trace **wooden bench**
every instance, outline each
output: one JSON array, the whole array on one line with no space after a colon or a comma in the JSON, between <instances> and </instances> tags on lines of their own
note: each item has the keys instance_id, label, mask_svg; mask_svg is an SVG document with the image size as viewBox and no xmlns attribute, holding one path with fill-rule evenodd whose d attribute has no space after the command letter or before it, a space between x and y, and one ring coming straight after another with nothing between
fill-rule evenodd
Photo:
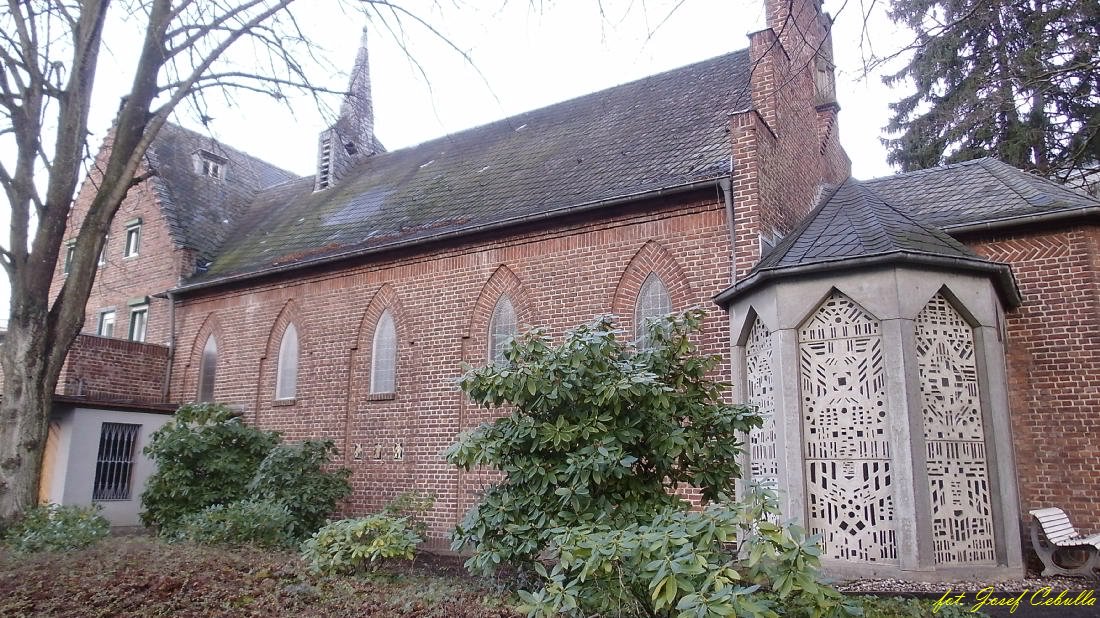
<instances>
[{"instance_id":1,"label":"wooden bench","mask_svg":"<svg viewBox=\"0 0 1100 618\"><path fill-rule=\"evenodd\" d=\"M1079 575L1100 579L1100 533L1083 537L1076 530L1070 521L1068 516L1061 508L1045 508L1029 511L1032 517L1031 526L1032 545L1045 566L1042 576L1058 575ZM1054 556L1061 550L1074 550L1084 552L1086 557L1083 563L1076 567L1067 568L1057 563Z\"/></svg>"}]
</instances>

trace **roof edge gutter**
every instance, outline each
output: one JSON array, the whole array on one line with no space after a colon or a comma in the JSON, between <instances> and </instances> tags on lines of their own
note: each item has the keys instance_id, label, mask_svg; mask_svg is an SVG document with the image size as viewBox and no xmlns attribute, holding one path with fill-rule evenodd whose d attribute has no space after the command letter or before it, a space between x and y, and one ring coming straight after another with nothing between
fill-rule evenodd
<instances>
[{"instance_id":1,"label":"roof edge gutter","mask_svg":"<svg viewBox=\"0 0 1100 618\"><path fill-rule=\"evenodd\" d=\"M1018 306L1023 300L1010 266L1003 263L986 261L979 258L960 258L908 252L892 252L856 258L844 258L782 268L764 269L753 274L716 295L712 300L726 311L736 298L768 282L800 276L889 265L905 265L930 266L945 269L957 269L980 272L991 275L998 293L1005 305L1010 308Z\"/></svg>"},{"instance_id":2,"label":"roof edge gutter","mask_svg":"<svg viewBox=\"0 0 1100 618\"><path fill-rule=\"evenodd\" d=\"M574 205L552 210L459 229L439 234L386 244L375 247L344 252L312 260L281 265L259 271L226 276L221 278L173 288L169 292L178 296L189 293L271 275L315 267L351 258L367 256L398 249L402 249L434 241L446 240L564 216L653 198L683 194L719 185L720 181L729 175L724 175L703 180Z\"/></svg>"},{"instance_id":3,"label":"roof edge gutter","mask_svg":"<svg viewBox=\"0 0 1100 618\"><path fill-rule=\"evenodd\" d=\"M1091 215L1100 215L1100 206L1088 206L1069 210L1063 210L1046 213L1023 215L1014 217L982 221L941 227L945 232L952 235L984 231L1003 230L1038 223L1053 223L1087 217Z\"/></svg>"}]
</instances>

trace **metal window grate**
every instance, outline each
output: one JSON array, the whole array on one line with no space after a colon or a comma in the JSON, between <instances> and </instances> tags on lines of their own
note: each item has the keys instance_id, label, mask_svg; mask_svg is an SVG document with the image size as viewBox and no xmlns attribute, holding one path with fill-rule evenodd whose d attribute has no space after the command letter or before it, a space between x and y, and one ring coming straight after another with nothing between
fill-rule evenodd
<instances>
[{"instance_id":1,"label":"metal window grate","mask_svg":"<svg viewBox=\"0 0 1100 618\"><path fill-rule=\"evenodd\" d=\"M131 484L136 438L141 425L116 423L103 423L101 432L92 499L97 501L130 500Z\"/></svg>"}]
</instances>

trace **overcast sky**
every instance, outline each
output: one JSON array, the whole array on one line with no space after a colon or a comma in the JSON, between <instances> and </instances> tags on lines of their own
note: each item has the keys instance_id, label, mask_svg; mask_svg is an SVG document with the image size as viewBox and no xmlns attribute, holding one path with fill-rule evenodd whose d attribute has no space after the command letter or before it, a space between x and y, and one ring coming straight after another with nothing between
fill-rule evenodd
<instances>
[{"instance_id":1,"label":"overcast sky","mask_svg":"<svg viewBox=\"0 0 1100 618\"><path fill-rule=\"evenodd\" d=\"M746 47L746 34L763 26L764 16L761 0L630 0L602 2L608 11L601 16L594 1L562 0L546 3L497 0L458 7L444 2L424 14L455 45L469 54L471 63L424 30L409 24L405 39L407 55L377 21L368 23L376 134L389 151ZM841 140L853 162L853 174L860 179L892 174L879 139L888 116L888 103L902 96L883 87L877 74L863 80L862 58L874 44L874 51L885 52L903 40L878 7L870 22L871 42L862 38L861 2L870 0L826 0L825 7L838 19L834 28ZM331 123L331 112L319 111L311 98L291 99L290 108L256 96L236 96L231 102L215 97L208 131L224 142L304 176L314 173L317 133ZM316 49L334 68L320 70L331 87L344 89L365 20L360 15L342 12L331 0L303 0L297 12L304 31L317 42ZM107 51L102 55L91 124L93 148L102 140L128 78L126 67L134 56L133 24L111 23L106 32ZM202 131L193 114L183 110L174 121ZM7 280L0 277L0 315L7 316ZM328 103L338 109L338 97Z\"/></svg>"}]
</instances>

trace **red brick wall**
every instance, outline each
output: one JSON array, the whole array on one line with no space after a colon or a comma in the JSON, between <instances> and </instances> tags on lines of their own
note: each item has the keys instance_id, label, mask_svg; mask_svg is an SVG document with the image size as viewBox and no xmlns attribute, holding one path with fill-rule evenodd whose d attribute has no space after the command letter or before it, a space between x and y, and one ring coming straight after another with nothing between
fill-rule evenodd
<instances>
[{"instance_id":1,"label":"red brick wall","mask_svg":"<svg viewBox=\"0 0 1100 618\"><path fill-rule=\"evenodd\" d=\"M129 333L131 300L167 290L177 285L182 262L189 258L172 241L157 200L153 182L146 181L130 189L113 221L108 238L105 264L99 268L86 308L85 322L82 332L96 335L101 310L113 308L116 313L114 337L126 339ZM75 240L88 209L96 187L102 178L97 166L89 174L82 186L70 215L66 235L67 240ZM162 344L169 344L169 306L166 299L150 298L146 342ZM136 218L142 218L140 248L137 256L125 257L126 223ZM66 247L64 243L51 287L51 297L55 297L67 276L63 273ZM105 146L97 156L96 166L105 165L110 148ZM145 174L149 170L142 168L138 173Z\"/></svg>"},{"instance_id":2,"label":"red brick wall","mask_svg":"<svg viewBox=\"0 0 1100 618\"><path fill-rule=\"evenodd\" d=\"M976 252L992 260L1012 263L1023 297L1022 306L1006 315L1008 376L1011 415L1023 515L1030 509L1054 506L1064 507L1081 530L1100 531L1100 338L1100 227L1093 225L1046 231L1030 231L967 241Z\"/></svg>"},{"instance_id":3,"label":"red brick wall","mask_svg":"<svg viewBox=\"0 0 1100 618\"><path fill-rule=\"evenodd\" d=\"M822 183L839 183L850 175L850 161L840 145L835 105L815 106L814 62L806 57L821 42L811 34L816 30L809 28L796 30L790 25L780 41L775 30L768 29L750 35L752 109L738 112L731 117L733 207L735 222L735 267L738 278L745 276L759 260L761 233L772 239L788 234L813 207ZM814 0L793 2L801 17L808 20L814 15L808 7ZM806 33L811 40L804 41L801 33Z\"/></svg>"},{"instance_id":4,"label":"red brick wall","mask_svg":"<svg viewBox=\"0 0 1100 618\"><path fill-rule=\"evenodd\" d=\"M285 433L289 440L325 436L336 440L354 473L350 512L372 512L403 490L414 489L437 494L437 510L431 522L434 535L440 539L462 516L489 475L482 472L463 474L442 461L440 454L460 432L492 417L493 413L470 404L454 386L463 362L475 365L486 363L488 320L501 293L509 294L521 324L545 326L557 338L568 328L614 310L630 315L642 276L654 271L665 280L676 309L699 305L709 312L701 342L704 352L728 355L728 323L710 297L730 284L727 262L720 258L730 252L723 201L711 190L674 204L652 203L606 217L569 223L377 261L368 261L236 289L221 289L183 299L177 311L179 343L172 379L172 400L195 398L200 353L208 335L217 337L219 356L215 399L244 407L248 420ZM399 343L396 395L390 399L369 395L371 345L375 322L386 307L394 315ZM297 398L292 403L274 402L274 373L277 363L278 335L286 325L288 306L301 336ZM393 444L402 444L405 457L394 460ZM719 377L729 376L729 365L721 366ZM381 460L375 460L375 445L381 445ZM361 459L354 459L357 444L362 446Z\"/></svg>"},{"instance_id":5,"label":"red brick wall","mask_svg":"<svg viewBox=\"0 0 1100 618\"><path fill-rule=\"evenodd\" d=\"M164 401L162 388L166 379L170 352L166 346L133 342L87 335L79 335L70 349L60 376L57 389L59 394L85 396L92 400L134 403L160 403Z\"/></svg>"}]
</instances>

